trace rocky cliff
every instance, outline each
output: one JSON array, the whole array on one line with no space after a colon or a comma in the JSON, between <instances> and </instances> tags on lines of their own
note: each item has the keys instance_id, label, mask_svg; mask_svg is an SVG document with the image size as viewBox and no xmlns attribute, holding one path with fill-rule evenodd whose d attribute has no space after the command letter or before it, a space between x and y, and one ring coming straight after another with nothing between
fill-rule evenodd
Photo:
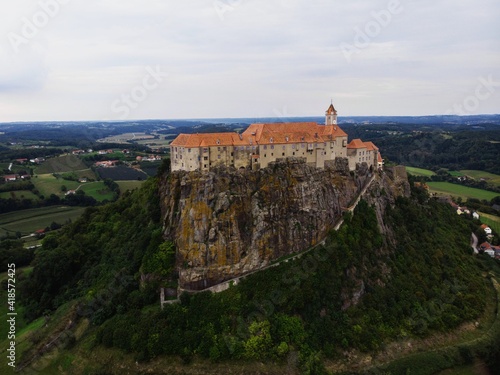
<instances>
[{"instance_id":1,"label":"rocky cliff","mask_svg":"<svg viewBox=\"0 0 500 375\"><path fill-rule=\"evenodd\" d=\"M160 184L165 238L175 241L177 248L177 259L180 287L184 289L199 290L258 269L283 256L304 250L322 240L340 218L343 212L356 198L370 177L369 171L364 167L351 174L348 169L347 160L338 160L322 170L309 166L300 158L273 163L270 167L258 171L240 170L224 167L208 172L174 172Z\"/></svg>"}]
</instances>

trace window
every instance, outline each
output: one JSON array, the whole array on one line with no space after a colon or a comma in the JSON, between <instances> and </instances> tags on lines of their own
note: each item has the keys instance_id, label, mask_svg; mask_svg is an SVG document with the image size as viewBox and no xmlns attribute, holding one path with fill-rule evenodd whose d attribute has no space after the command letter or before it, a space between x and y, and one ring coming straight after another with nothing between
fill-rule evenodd
<instances>
[{"instance_id":1,"label":"window","mask_svg":"<svg viewBox=\"0 0 500 375\"><path fill-rule=\"evenodd\" d=\"M219 147L217 147L217 151L220 152L221 150L221 148ZM219 143L218 142L218 144L219 144Z\"/></svg>"},{"instance_id":2,"label":"window","mask_svg":"<svg viewBox=\"0 0 500 375\"><path fill-rule=\"evenodd\" d=\"M267 145L264 145L263 149L264 147L264 150L267 150Z\"/></svg>"},{"instance_id":3,"label":"window","mask_svg":"<svg viewBox=\"0 0 500 375\"><path fill-rule=\"evenodd\" d=\"M295 149L296 147L296 145L294 144L292 144L292 149Z\"/></svg>"},{"instance_id":4,"label":"window","mask_svg":"<svg viewBox=\"0 0 500 375\"><path fill-rule=\"evenodd\" d=\"M228 150L227 149L224 145L223 150L224 151Z\"/></svg>"},{"instance_id":5,"label":"window","mask_svg":"<svg viewBox=\"0 0 500 375\"><path fill-rule=\"evenodd\" d=\"M209 159L208 158L206 155L204 158L205 161Z\"/></svg>"},{"instance_id":6,"label":"window","mask_svg":"<svg viewBox=\"0 0 500 375\"><path fill-rule=\"evenodd\" d=\"M264 154L264 158L268 157L267 156L267 154Z\"/></svg>"},{"instance_id":7,"label":"window","mask_svg":"<svg viewBox=\"0 0 500 375\"><path fill-rule=\"evenodd\" d=\"M234 152L231 152L231 157L235 156L234 155Z\"/></svg>"},{"instance_id":8,"label":"window","mask_svg":"<svg viewBox=\"0 0 500 375\"><path fill-rule=\"evenodd\" d=\"M301 148L305 148L305 144L303 142L301 145Z\"/></svg>"},{"instance_id":9,"label":"window","mask_svg":"<svg viewBox=\"0 0 500 375\"><path fill-rule=\"evenodd\" d=\"M203 152L206 153L208 152L208 148L203 148Z\"/></svg>"},{"instance_id":10,"label":"window","mask_svg":"<svg viewBox=\"0 0 500 375\"><path fill-rule=\"evenodd\" d=\"M295 152L293 152L293 156L295 156Z\"/></svg>"},{"instance_id":11,"label":"window","mask_svg":"<svg viewBox=\"0 0 500 375\"><path fill-rule=\"evenodd\" d=\"M285 153L282 153L282 156L285 156Z\"/></svg>"},{"instance_id":12,"label":"window","mask_svg":"<svg viewBox=\"0 0 500 375\"><path fill-rule=\"evenodd\" d=\"M221 155L219 153L218 158L219 159L221 159Z\"/></svg>"},{"instance_id":13,"label":"window","mask_svg":"<svg viewBox=\"0 0 500 375\"><path fill-rule=\"evenodd\" d=\"M188 148L188 153L191 153L191 148Z\"/></svg>"},{"instance_id":14,"label":"window","mask_svg":"<svg viewBox=\"0 0 500 375\"><path fill-rule=\"evenodd\" d=\"M272 158L274 155L274 153L271 153Z\"/></svg>"},{"instance_id":15,"label":"window","mask_svg":"<svg viewBox=\"0 0 500 375\"><path fill-rule=\"evenodd\" d=\"M282 147L283 150L286 150L286 146L284 144Z\"/></svg>"},{"instance_id":16,"label":"window","mask_svg":"<svg viewBox=\"0 0 500 375\"><path fill-rule=\"evenodd\" d=\"M204 164L204 168L207 168L207 164Z\"/></svg>"},{"instance_id":17,"label":"window","mask_svg":"<svg viewBox=\"0 0 500 375\"><path fill-rule=\"evenodd\" d=\"M274 149L274 145L271 145L271 149Z\"/></svg>"}]
</instances>

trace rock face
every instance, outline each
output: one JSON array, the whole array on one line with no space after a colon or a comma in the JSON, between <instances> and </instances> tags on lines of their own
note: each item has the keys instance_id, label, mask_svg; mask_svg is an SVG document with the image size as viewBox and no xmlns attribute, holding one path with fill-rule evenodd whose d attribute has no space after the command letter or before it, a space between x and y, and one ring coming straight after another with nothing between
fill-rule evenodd
<instances>
[{"instance_id":1,"label":"rock face","mask_svg":"<svg viewBox=\"0 0 500 375\"><path fill-rule=\"evenodd\" d=\"M318 243L341 217L343 211L357 196L369 177L369 170L361 168L354 174L349 173L347 160L338 160L322 170L309 166L301 159L290 158L284 161L275 162L267 168L258 171L240 170L224 167L207 173L178 171L173 173L161 183L162 212L164 221L164 237L176 242L180 287L184 289L199 290L258 269L283 256L302 251Z\"/></svg>"}]
</instances>

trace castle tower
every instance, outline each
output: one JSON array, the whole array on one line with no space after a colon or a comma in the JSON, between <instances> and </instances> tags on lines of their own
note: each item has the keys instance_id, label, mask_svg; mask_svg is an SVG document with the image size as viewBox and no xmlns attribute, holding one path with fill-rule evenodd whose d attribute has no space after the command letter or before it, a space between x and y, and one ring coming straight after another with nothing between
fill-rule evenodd
<instances>
[{"instance_id":1,"label":"castle tower","mask_svg":"<svg viewBox=\"0 0 500 375\"><path fill-rule=\"evenodd\" d=\"M337 112L334 107L332 103L327 110L326 113L325 125L337 125Z\"/></svg>"}]
</instances>

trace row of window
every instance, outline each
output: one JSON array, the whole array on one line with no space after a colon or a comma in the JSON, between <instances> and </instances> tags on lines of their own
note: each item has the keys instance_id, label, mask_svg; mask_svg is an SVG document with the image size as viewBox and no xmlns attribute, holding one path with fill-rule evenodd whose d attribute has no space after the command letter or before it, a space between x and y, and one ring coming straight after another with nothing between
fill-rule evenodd
<instances>
[{"instance_id":1,"label":"row of window","mask_svg":"<svg viewBox=\"0 0 500 375\"><path fill-rule=\"evenodd\" d=\"M235 146L234 149L242 151L247 150L256 150L257 146L253 145L254 146ZM179 151L183 152L185 148L183 147L174 147L174 152L176 153ZM219 152L228 150L227 149L226 145L222 147L216 147ZM203 153L208 153L209 149L207 148L203 148ZM315 144L308 144L308 148L313 148ZM263 150L267 150L268 145L263 145ZM301 143L301 148L305 148L305 143ZM292 148L296 150L296 144L292 144ZM188 153L191 153L192 148L188 148ZM274 149L274 145L270 145L270 149ZM284 150L286 149L286 145L283 145L282 148ZM324 147L326 147L328 143L324 142ZM362 155L364 155L364 151L363 150Z\"/></svg>"}]
</instances>

